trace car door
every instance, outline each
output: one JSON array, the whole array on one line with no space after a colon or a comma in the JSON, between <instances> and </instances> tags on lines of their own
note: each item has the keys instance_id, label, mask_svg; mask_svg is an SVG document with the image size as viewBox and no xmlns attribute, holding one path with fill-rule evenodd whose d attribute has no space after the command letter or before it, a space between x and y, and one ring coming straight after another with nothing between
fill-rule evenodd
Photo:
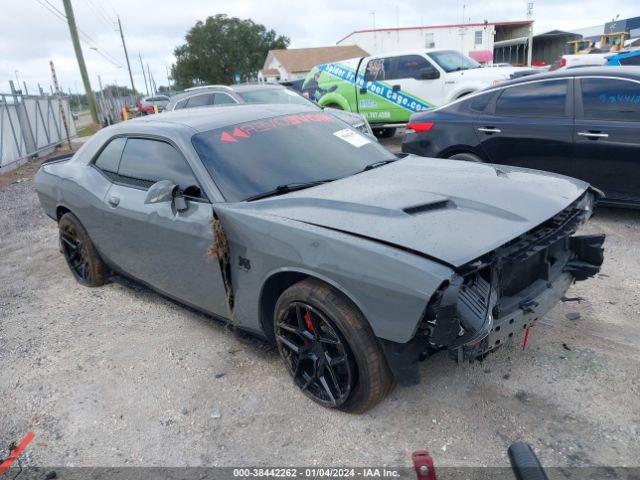
<instances>
[{"instance_id":1,"label":"car door","mask_svg":"<svg viewBox=\"0 0 640 480\"><path fill-rule=\"evenodd\" d=\"M481 150L490 162L550 171L563 174L570 174L573 130L573 117L572 86L569 79L553 79L523 83L503 88L486 111L474 121L474 126L480 142Z\"/></svg>"},{"instance_id":2,"label":"car door","mask_svg":"<svg viewBox=\"0 0 640 480\"><path fill-rule=\"evenodd\" d=\"M399 90L401 86L394 84L394 79L395 57L377 58L368 59L364 69L364 83L358 89L357 97L358 101L358 112L365 116L371 123L392 123L403 117L401 107L389 100L389 98L395 89Z\"/></svg>"},{"instance_id":3,"label":"car door","mask_svg":"<svg viewBox=\"0 0 640 480\"><path fill-rule=\"evenodd\" d=\"M609 200L629 200L633 197L640 203L640 82L628 79L605 77L584 77L576 79L576 115L574 135L574 149L573 160L576 177L582 178L605 192Z\"/></svg>"},{"instance_id":4,"label":"car door","mask_svg":"<svg viewBox=\"0 0 640 480\"><path fill-rule=\"evenodd\" d=\"M433 65L428 59L420 55L404 55L398 57L394 73L394 83L399 86L398 95L395 99L403 107L407 110L409 114L436 106L442 105L444 97L444 86L440 70Z\"/></svg>"},{"instance_id":5,"label":"car door","mask_svg":"<svg viewBox=\"0 0 640 480\"><path fill-rule=\"evenodd\" d=\"M165 139L129 137L126 141L119 164L117 174L109 174L112 184L105 198L106 210L104 217L104 229L110 232L109 236L101 242L109 261L119 270L183 302L218 315L226 316L226 295L218 262L208 258L207 252L213 240L210 222L213 211L211 203L204 197L193 173L185 159L176 147ZM177 211L172 202L145 204L148 187L160 180L168 180L180 187L187 200L187 210Z\"/></svg>"}]
</instances>

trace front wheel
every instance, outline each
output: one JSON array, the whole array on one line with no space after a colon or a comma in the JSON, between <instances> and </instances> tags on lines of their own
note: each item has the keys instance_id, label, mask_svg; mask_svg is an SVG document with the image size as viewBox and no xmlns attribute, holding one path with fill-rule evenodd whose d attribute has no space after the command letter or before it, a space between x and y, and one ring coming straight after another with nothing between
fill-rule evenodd
<instances>
[{"instance_id":1,"label":"front wheel","mask_svg":"<svg viewBox=\"0 0 640 480\"><path fill-rule=\"evenodd\" d=\"M361 413L371 408L384 399L394 386L394 380L371 328L357 308L343 295L331 287L315 279L307 279L293 285L282 294L275 307L274 331L278 349L296 385L311 399L324 406L354 413Z\"/></svg>"}]
</instances>

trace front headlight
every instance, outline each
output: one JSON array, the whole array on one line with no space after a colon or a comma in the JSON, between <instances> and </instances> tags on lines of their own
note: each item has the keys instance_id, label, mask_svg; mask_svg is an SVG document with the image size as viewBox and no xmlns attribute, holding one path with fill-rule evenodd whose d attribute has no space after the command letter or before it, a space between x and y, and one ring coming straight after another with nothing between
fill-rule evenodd
<instances>
[{"instance_id":1,"label":"front headlight","mask_svg":"<svg viewBox=\"0 0 640 480\"><path fill-rule=\"evenodd\" d=\"M593 214L595 203L595 196L593 192L589 191L584 194L584 195L579 201L575 208L587 212L584 218L584 222L585 221L590 218Z\"/></svg>"},{"instance_id":2,"label":"front headlight","mask_svg":"<svg viewBox=\"0 0 640 480\"><path fill-rule=\"evenodd\" d=\"M356 125L354 127L362 133L366 135L368 135L375 138L375 137L369 123L366 118L363 117L363 122Z\"/></svg>"}]
</instances>

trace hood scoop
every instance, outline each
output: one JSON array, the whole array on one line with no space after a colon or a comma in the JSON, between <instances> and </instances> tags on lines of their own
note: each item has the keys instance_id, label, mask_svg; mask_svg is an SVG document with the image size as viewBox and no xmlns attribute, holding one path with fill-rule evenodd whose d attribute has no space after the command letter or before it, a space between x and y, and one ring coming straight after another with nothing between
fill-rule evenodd
<instances>
[{"instance_id":1,"label":"hood scoop","mask_svg":"<svg viewBox=\"0 0 640 480\"><path fill-rule=\"evenodd\" d=\"M410 215L418 215L424 213L443 209L452 208L456 207L455 203L450 200L442 200L419 205L403 208L404 212Z\"/></svg>"}]
</instances>

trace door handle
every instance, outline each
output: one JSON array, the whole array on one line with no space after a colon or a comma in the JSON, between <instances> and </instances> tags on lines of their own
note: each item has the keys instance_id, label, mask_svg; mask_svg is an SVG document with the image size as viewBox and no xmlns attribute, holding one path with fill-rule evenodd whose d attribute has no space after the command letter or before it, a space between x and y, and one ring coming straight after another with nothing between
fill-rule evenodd
<instances>
[{"instance_id":1,"label":"door handle","mask_svg":"<svg viewBox=\"0 0 640 480\"><path fill-rule=\"evenodd\" d=\"M482 127L478 128L478 132L479 131L491 134L496 133L501 133L501 130L496 128L490 127Z\"/></svg>"},{"instance_id":2,"label":"door handle","mask_svg":"<svg viewBox=\"0 0 640 480\"><path fill-rule=\"evenodd\" d=\"M586 131L588 132L577 132L577 135L580 136L596 138L607 138L610 136L606 133L600 132L592 132Z\"/></svg>"},{"instance_id":3,"label":"door handle","mask_svg":"<svg viewBox=\"0 0 640 480\"><path fill-rule=\"evenodd\" d=\"M108 198L108 202L110 206L115 207L119 206L120 198L113 196L112 196Z\"/></svg>"}]
</instances>

